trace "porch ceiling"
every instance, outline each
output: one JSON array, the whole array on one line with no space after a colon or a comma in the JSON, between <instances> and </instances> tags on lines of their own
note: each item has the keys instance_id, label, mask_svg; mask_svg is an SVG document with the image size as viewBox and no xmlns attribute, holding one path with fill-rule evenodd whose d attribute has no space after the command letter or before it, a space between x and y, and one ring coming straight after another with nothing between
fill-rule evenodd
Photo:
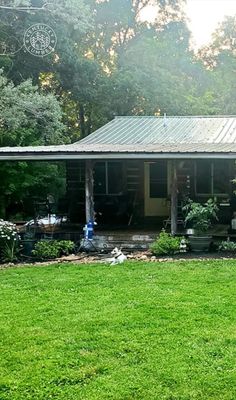
<instances>
[{"instance_id":1,"label":"porch ceiling","mask_svg":"<svg viewBox=\"0 0 236 400\"><path fill-rule=\"evenodd\" d=\"M108 159L124 159L133 157L138 159L179 158L236 158L236 117L232 116L203 117L118 117L93 133L80 141L69 145L47 146L9 147L0 148L0 160L55 160L78 159L98 159L106 157Z\"/></svg>"}]
</instances>

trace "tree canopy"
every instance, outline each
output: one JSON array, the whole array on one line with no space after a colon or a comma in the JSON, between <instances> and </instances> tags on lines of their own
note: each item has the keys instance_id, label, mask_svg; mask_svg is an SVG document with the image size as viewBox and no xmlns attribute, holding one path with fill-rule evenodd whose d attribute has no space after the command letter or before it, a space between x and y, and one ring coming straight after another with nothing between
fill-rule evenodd
<instances>
[{"instance_id":1,"label":"tree canopy","mask_svg":"<svg viewBox=\"0 0 236 400\"><path fill-rule=\"evenodd\" d=\"M19 146L36 145L59 144L66 141L65 127L62 121L62 110L56 97L52 93L45 94L39 92L37 86L33 86L31 81L27 80L17 85L10 81L0 71L0 143L1 147L6 146Z\"/></svg>"}]
</instances>

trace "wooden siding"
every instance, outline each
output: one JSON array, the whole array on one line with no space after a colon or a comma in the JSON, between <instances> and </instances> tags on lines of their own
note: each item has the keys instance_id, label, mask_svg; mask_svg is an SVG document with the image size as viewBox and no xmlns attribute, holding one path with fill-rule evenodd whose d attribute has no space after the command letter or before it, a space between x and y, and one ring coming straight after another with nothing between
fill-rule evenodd
<instances>
[{"instance_id":1,"label":"wooden siding","mask_svg":"<svg viewBox=\"0 0 236 400\"><path fill-rule=\"evenodd\" d=\"M84 161L67 161L67 192L69 208L68 212L71 223L84 222L85 220L85 165Z\"/></svg>"}]
</instances>

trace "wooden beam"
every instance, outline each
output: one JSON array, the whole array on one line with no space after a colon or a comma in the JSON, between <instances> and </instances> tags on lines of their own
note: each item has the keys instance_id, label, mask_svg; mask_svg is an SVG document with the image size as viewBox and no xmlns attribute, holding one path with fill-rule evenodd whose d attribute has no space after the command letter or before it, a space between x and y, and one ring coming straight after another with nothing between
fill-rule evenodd
<instances>
[{"instance_id":1,"label":"wooden beam","mask_svg":"<svg viewBox=\"0 0 236 400\"><path fill-rule=\"evenodd\" d=\"M86 212L86 224L90 221L94 221L94 188L93 167L93 161L91 160L86 160L85 169L85 192Z\"/></svg>"},{"instance_id":2,"label":"wooden beam","mask_svg":"<svg viewBox=\"0 0 236 400\"><path fill-rule=\"evenodd\" d=\"M177 176L177 169L176 162L177 161L173 160L171 162L171 234L174 235L176 234L177 230L177 213L178 201L177 196L178 198Z\"/></svg>"}]
</instances>

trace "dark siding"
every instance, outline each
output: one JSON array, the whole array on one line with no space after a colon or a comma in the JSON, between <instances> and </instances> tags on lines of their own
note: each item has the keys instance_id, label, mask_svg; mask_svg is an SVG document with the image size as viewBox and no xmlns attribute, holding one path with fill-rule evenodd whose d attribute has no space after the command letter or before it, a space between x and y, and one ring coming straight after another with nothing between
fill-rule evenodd
<instances>
[{"instance_id":1,"label":"dark siding","mask_svg":"<svg viewBox=\"0 0 236 400\"><path fill-rule=\"evenodd\" d=\"M84 161L67 161L67 192L69 208L69 218L72 223L85 222L85 165Z\"/></svg>"}]
</instances>

